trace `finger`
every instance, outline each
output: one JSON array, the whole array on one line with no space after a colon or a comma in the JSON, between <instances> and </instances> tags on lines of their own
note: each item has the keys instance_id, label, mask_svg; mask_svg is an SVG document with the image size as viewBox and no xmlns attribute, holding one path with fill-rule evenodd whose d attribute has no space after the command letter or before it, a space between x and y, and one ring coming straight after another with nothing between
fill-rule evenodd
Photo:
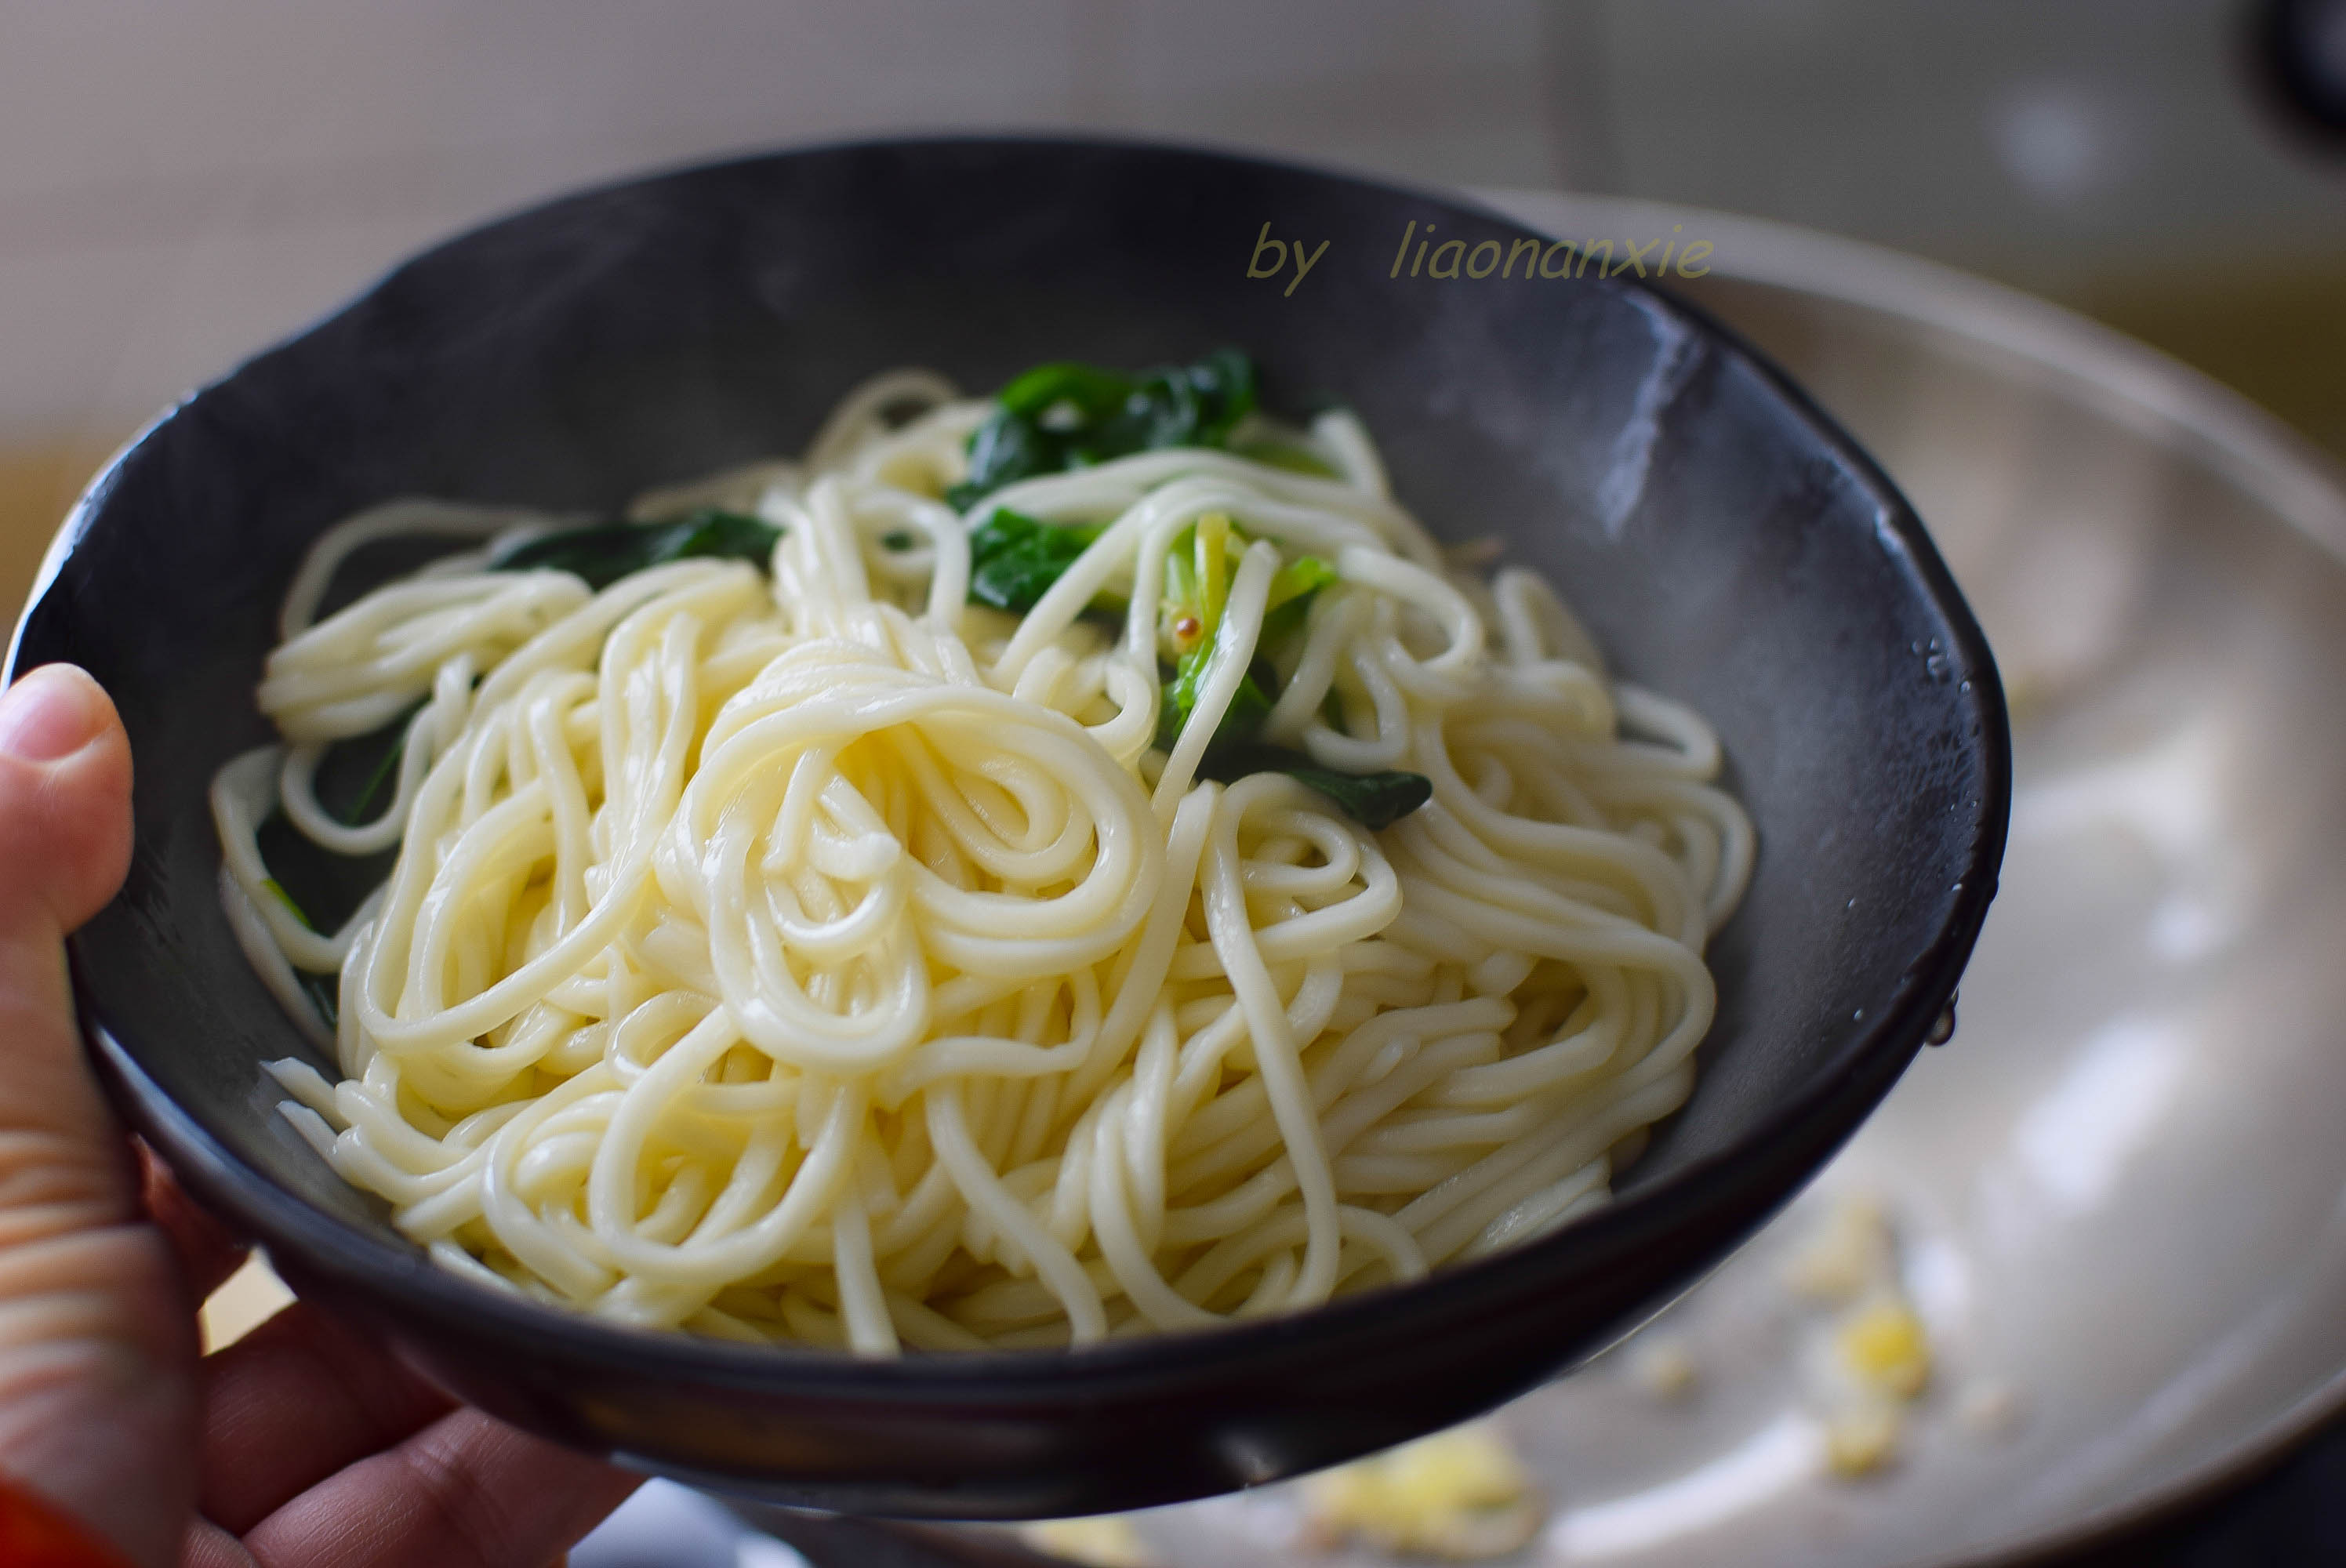
<instances>
[{"instance_id":1,"label":"finger","mask_svg":"<svg viewBox=\"0 0 2346 1568\"><path fill-rule=\"evenodd\" d=\"M54 932L68 931L85 922L112 897L127 871L130 848L128 813L130 762L128 742L107 694L87 675L71 665L49 665L24 676L0 700L0 757L6 758L6 809L0 820L0 858L12 867L11 896L0 901L0 918L42 912Z\"/></svg>"},{"instance_id":2,"label":"finger","mask_svg":"<svg viewBox=\"0 0 2346 1568\"><path fill-rule=\"evenodd\" d=\"M115 1122L85 1063L75 1031L60 943L64 933L93 914L120 880L129 849L129 761L126 740L104 691L72 667L51 666L34 672L0 695L0 864L8 870L0 879L0 1133L35 1135L71 1155L75 1174L87 1184L76 1194L97 1205L98 1218L117 1220L132 1214L127 1164ZM56 1217L69 1227L87 1217L77 1212Z\"/></svg>"},{"instance_id":3,"label":"finger","mask_svg":"<svg viewBox=\"0 0 2346 1568\"><path fill-rule=\"evenodd\" d=\"M129 762L126 741L105 693L72 667L50 666L36 671L0 695L0 1135L39 1142L46 1152L40 1165L73 1180L68 1189L42 1192L36 1206L19 1193L0 1193L17 1227L45 1219L52 1230L126 1220L135 1214L128 1161L113 1117L87 1069L75 1030L60 942L65 932L94 913L121 878L129 848ZM50 1212L44 1206L62 1202L76 1206Z\"/></svg>"},{"instance_id":4,"label":"finger","mask_svg":"<svg viewBox=\"0 0 2346 1568\"><path fill-rule=\"evenodd\" d=\"M210 1521L199 1518L190 1522L176 1568L258 1568L252 1557L240 1542Z\"/></svg>"},{"instance_id":5,"label":"finger","mask_svg":"<svg viewBox=\"0 0 2346 1568\"><path fill-rule=\"evenodd\" d=\"M129 1150L86 1064L73 1021L60 939L110 898L128 861L130 765L127 741L106 694L80 670L55 665L34 672L0 696L0 1469L105 1531L138 1563L164 1563L176 1553L193 1484L195 1332L190 1304L167 1242L143 1217Z\"/></svg>"},{"instance_id":6,"label":"finger","mask_svg":"<svg viewBox=\"0 0 2346 1568\"><path fill-rule=\"evenodd\" d=\"M141 1141L133 1139L140 1165L143 1208L171 1245L192 1298L199 1302L207 1298L240 1268L251 1250L250 1245L195 1203L159 1158Z\"/></svg>"},{"instance_id":7,"label":"finger","mask_svg":"<svg viewBox=\"0 0 2346 1568\"><path fill-rule=\"evenodd\" d=\"M475 1411L463 1409L444 1417L393 1449L352 1464L290 1502L244 1535L244 1544L260 1568L287 1568L327 1562L344 1568L497 1568L547 1563L567 1550L623 1501L642 1480L539 1439L527 1436Z\"/></svg>"},{"instance_id":8,"label":"finger","mask_svg":"<svg viewBox=\"0 0 2346 1568\"><path fill-rule=\"evenodd\" d=\"M240 1535L305 1490L358 1460L396 1444L452 1409L455 1401L397 1363L361 1333L312 1307L296 1304L204 1361L204 1414L199 1505L205 1516Z\"/></svg>"}]
</instances>

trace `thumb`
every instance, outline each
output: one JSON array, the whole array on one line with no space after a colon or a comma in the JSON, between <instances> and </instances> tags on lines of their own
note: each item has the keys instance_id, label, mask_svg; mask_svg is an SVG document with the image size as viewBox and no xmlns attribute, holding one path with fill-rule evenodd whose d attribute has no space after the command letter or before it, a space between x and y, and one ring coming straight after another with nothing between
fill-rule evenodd
<instances>
[{"instance_id":1,"label":"thumb","mask_svg":"<svg viewBox=\"0 0 2346 1568\"><path fill-rule=\"evenodd\" d=\"M112 1120L85 1066L75 1032L59 943L63 935L96 913L121 881L130 848L128 747L110 699L91 677L72 665L49 665L36 670L0 695L0 1134L36 1128L91 1146L114 1143Z\"/></svg>"},{"instance_id":2,"label":"thumb","mask_svg":"<svg viewBox=\"0 0 2346 1568\"><path fill-rule=\"evenodd\" d=\"M0 696L0 1473L107 1530L136 1563L163 1563L174 1553L192 1491L194 1332L189 1304L162 1234L144 1221L127 1144L86 1065L74 1024L61 937L101 909L123 877L131 847L128 742L105 692L80 669L56 664L33 672Z\"/></svg>"},{"instance_id":3,"label":"thumb","mask_svg":"<svg viewBox=\"0 0 2346 1568\"><path fill-rule=\"evenodd\" d=\"M37 668L0 695L0 863L9 873L0 883L0 938L28 937L46 929L51 938L87 921L112 896L127 868L130 847L128 745L109 698L94 679L74 666L56 664Z\"/></svg>"}]
</instances>

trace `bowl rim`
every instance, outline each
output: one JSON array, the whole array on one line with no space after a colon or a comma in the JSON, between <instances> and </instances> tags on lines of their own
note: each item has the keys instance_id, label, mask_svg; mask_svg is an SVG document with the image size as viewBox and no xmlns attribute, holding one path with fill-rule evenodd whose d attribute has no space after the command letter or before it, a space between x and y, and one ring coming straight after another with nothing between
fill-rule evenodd
<instances>
[{"instance_id":1,"label":"bowl rim","mask_svg":"<svg viewBox=\"0 0 2346 1568\"><path fill-rule=\"evenodd\" d=\"M1281 1362L1300 1340L1321 1345L1367 1335L1402 1302L1415 1315L1471 1321L1475 1304L1517 1301L1556 1275L1565 1244L1574 1256L1617 1254L1673 1208L1699 1214L1709 1177L1805 1129L1824 1128L1822 1162L1885 1094L1951 1001L1994 895L2009 815L2013 761L2004 693L1986 639L1913 508L1875 462L1768 357L1701 308L1641 280L1606 279L1690 326L1761 380L1815 445L1840 463L1876 513L1875 535L1949 630L1950 682L1962 681L1979 724L1970 741L1982 765L1962 875L1943 919L1887 996L1866 1001L1864 1028L1727 1145L1525 1245L1294 1313L1063 1349L911 1353L884 1360L798 1343L757 1346L606 1322L480 1286L375 1237L278 1185L168 1096L139 1064L153 1049L117 1031L85 976L76 937L67 943L83 1034L119 1105L198 1195L271 1249L281 1246L299 1263L295 1272L355 1285L378 1307L527 1352L532 1359L627 1366L632 1372L854 1403L1041 1401L1111 1384L1149 1384L1197 1363ZM403 259L335 307L168 406L107 463L69 512L34 584L7 652L10 679L22 668L24 636L78 542L95 526L123 472L176 418L250 366L369 300L408 268L493 230L633 188L808 158L870 150L1119 152L1168 155L1344 185L1440 209L1443 214L1529 232L1529 225L1469 195L1191 141L1057 133L911 133L826 140L665 166L566 190L468 227ZM1837 1127L1836 1108L1854 1093L1862 1105ZM1805 1174L1769 1203L1752 1226L1797 1190Z\"/></svg>"}]
</instances>

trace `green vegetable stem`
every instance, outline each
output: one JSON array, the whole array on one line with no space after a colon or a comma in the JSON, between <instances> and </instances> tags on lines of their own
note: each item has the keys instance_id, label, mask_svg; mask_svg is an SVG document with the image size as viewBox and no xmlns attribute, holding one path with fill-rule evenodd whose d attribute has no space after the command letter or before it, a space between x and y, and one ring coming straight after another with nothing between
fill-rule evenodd
<instances>
[{"instance_id":1,"label":"green vegetable stem","mask_svg":"<svg viewBox=\"0 0 2346 1568\"><path fill-rule=\"evenodd\" d=\"M1260 771L1282 771L1321 791L1371 830L1381 830L1425 803L1433 790L1424 776L1394 770L1356 776L1321 767L1302 753L1258 742L1257 736L1274 705L1280 683L1276 660L1302 631L1313 596L1337 580L1332 564L1308 555L1285 561L1272 579L1255 655L1208 744L1199 766L1200 776L1226 782ZM1168 555L1159 620L1160 650L1172 654L1170 678L1164 685L1156 741L1161 749L1173 750L1195 709L1203 676L1229 626L1225 615L1229 582L1250 541L1229 517L1209 513L1178 539Z\"/></svg>"}]
</instances>

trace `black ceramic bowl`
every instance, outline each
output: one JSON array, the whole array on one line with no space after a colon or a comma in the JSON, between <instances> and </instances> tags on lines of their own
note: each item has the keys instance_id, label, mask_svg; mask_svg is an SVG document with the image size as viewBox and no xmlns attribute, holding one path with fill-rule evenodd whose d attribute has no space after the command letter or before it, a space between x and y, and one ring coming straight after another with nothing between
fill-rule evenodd
<instances>
[{"instance_id":1,"label":"black ceramic bowl","mask_svg":"<svg viewBox=\"0 0 2346 1568\"><path fill-rule=\"evenodd\" d=\"M19 634L13 667L77 660L115 695L135 746L137 855L123 894L71 944L89 1044L130 1118L202 1198L260 1240L295 1288L365 1323L458 1394L515 1423L678 1477L828 1508L918 1515L1016 1517L1143 1506L1262 1481L1402 1440L1489 1407L1591 1351L1718 1260L1802 1182L1882 1096L1949 1002L1994 885L2008 801L2008 734L1990 653L1916 517L1868 459L1749 349L1632 278L1431 275L1392 262L1408 224L1465 242L1464 274L1523 237L1502 219L1443 199L1239 158L1088 141L922 140L827 148L700 168L569 198L459 239L399 269L352 306L173 409L102 474L74 514ZM1600 1211L1520 1250L1288 1319L1067 1352L910 1357L889 1364L616 1329L490 1294L431 1265L293 1134L259 1064L308 1049L249 970L218 908L206 784L221 760L269 736L250 697L280 595L307 542L352 509L404 494L595 509L647 485L802 446L832 399L876 368L924 362L980 389L1048 357L1148 364L1229 342L1260 357L1274 405L1345 399L1381 438L1399 494L1442 535L1494 535L1559 583L1627 676L1693 703L1717 724L1761 842L1749 897L1712 949L1722 1000L1695 1092ZM1293 288L1296 240L1316 260Z\"/></svg>"}]
</instances>

